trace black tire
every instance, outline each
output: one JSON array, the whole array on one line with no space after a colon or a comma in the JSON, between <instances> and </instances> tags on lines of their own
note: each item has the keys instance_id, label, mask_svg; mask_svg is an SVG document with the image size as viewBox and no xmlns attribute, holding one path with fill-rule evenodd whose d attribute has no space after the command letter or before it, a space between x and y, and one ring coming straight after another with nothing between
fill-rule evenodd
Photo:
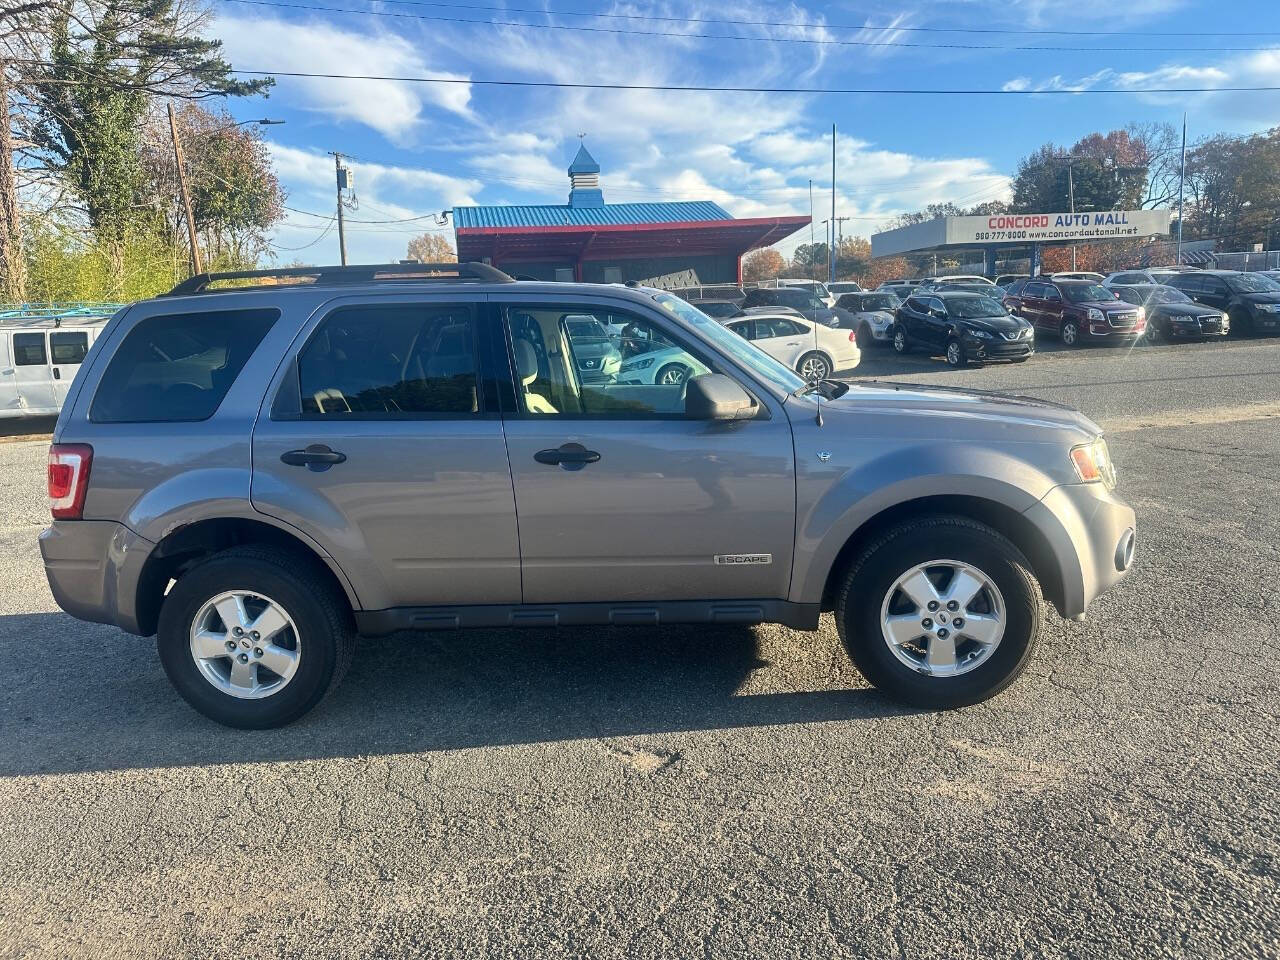
<instances>
[{"instance_id":1,"label":"black tire","mask_svg":"<svg viewBox=\"0 0 1280 960\"><path fill-rule=\"evenodd\" d=\"M1038 588L1025 558L1013 543L992 528L960 516L934 516L912 521L893 528L863 550L850 567L839 590L835 616L839 634L856 666L870 683L891 698L926 709L947 709L979 703L999 693L1022 673L1032 657L1041 630L1041 606ZM1006 620L1004 636L986 661L968 672L951 677L933 677L913 670L896 657L883 637L880 622L883 600L897 579L916 565L943 558L971 564L991 578L1004 598Z\"/></svg>"},{"instance_id":2,"label":"black tire","mask_svg":"<svg viewBox=\"0 0 1280 960\"><path fill-rule=\"evenodd\" d=\"M1060 328L1060 338L1065 345L1072 347L1080 347L1083 335L1077 322L1072 320L1064 320Z\"/></svg>"},{"instance_id":3,"label":"black tire","mask_svg":"<svg viewBox=\"0 0 1280 960\"><path fill-rule=\"evenodd\" d=\"M948 366L955 368L960 368L965 367L968 363L967 353L963 345L958 338L952 337L947 342L944 354Z\"/></svg>"},{"instance_id":4,"label":"black tire","mask_svg":"<svg viewBox=\"0 0 1280 960\"><path fill-rule=\"evenodd\" d=\"M1165 338L1160 328L1159 322L1157 318L1152 318L1147 325L1145 333L1145 340L1150 344L1158 344L1164 342Z\"/></svg>"},{"instance_id":5,"label":"black tire","mask_svg":"<svg viewBox=\"0 0 1280 960\"><path fill-rule=\"evenodd\" d=\"M338 686L351 662L355 643L354 625L345 601L317 569L318 561L273 547L245 546L221 551L185 573L166 595L158 621L157 646L162 665L177 691L194 709L220 724L241 729L263 729L284 726L310 711ZM220 690L201 673L190 651L189 631L195 617L207 600L232 589L260 592L283 606L298 628L301 650L296 673L279 692L260 699L240 699Z\"/></svg>"},{"instance_id":6,"label":"black tire","mask_svg":"<svg viewBox=\"0 0 1280 960\"><path fill-rule=\"evenodd\" d=\"M654 380L655 384L683 384L688 378L691 371L686 365L678 363L670 363L662 367L656 372Z\"/></svg>"},{"instance_id":7,"label":"black tire","mask_svg":"<svg viewBox=\"0 0 1280 960\"><path fill-rule=\"evenodd\" d=\"M800 358L797 363L797 372L807 380L824 380L830 378L834 372L833 364L825 354L817 351L811 351ZM825 373L811 377L803 372L806 365L811 361L825 369Z\"/></svg>"},{"instance_id":8,"label":"black tire","mask_svg":"<svg viewBox=\"0 0 1280 960\"><path fill-rule=\"evenodd\" d=\"M893 347L898 354L904 355L910 352L912 348L905 331L900 325L895 325L893 336Z\"/></svg>"}]
</instances>

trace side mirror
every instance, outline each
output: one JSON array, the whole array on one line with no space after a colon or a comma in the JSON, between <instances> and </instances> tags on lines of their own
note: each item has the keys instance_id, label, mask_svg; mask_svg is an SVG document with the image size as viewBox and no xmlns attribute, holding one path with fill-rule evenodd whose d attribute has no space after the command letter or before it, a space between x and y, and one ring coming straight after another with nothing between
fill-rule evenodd
<instances>
[{"instance_id":1,"label":"side mirror","mask_svg":"<svg viewBox=\"0 0 1280 960\"><path fill-rule=\"evenodd\" d=\"M756 402L743 388L730 378L721 374L704 374L686 380L685 414L687 418L698 420L731 421L753 419L757 412Z\"/></svg>"}]
</instances>

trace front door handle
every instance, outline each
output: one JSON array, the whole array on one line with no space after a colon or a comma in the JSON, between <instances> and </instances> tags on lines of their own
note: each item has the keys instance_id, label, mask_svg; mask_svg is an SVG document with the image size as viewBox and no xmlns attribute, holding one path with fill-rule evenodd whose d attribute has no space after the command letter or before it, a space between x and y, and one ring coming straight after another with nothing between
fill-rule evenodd
<instances>
[{"instance_id":1,"label":"front door handle","mask_svg":"<svg viewBox=\"0 0 1280 960\"><path fill-rule=\"evenodd\" d=\"M52 370L53 379L61 379L61 373L59 368L55 366Z\"/></svg>"},{"instance_id":2,"label":"front door handle","mask_svg":"<svg viewBox=\"0 0 1280 960\"><path fill-rule=\"evenodd\" d=\"M347 458L345 454L335 451L323 444L313 444L304 449L287 451L280 456L282 462L289 465L306 466L318 471L327 470L330 466L345 462Z\"/></svg>"},{"instance_id":3,"label":"front door handle","mask_svg":"<svg viewBox=\"0 0 1280 960\"><path fill-rule=\"evenodd\" d=\"M587 449L579 443L566 443L557 448L548 448L536 452L534 458L537 462L549 465L558 465L567 470L579 470L588 464L598 462L601 458L600 453Z\"/></svg>"}]
</instances>

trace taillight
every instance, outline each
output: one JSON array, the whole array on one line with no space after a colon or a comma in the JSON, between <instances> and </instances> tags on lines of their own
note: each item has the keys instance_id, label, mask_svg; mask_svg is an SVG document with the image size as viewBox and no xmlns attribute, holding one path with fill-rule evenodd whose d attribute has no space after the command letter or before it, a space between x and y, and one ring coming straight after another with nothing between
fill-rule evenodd
<instances>
[{"instance_id":1,"label":"taillight","mask_svg":"<svg viewBox=\"0 0 1280 960\"><path fill-rule=\"evenodd\" d=\"M92 447L86 444L54 444L50 446L47 483L51 512L54 519L80 519L82 516L93 452Z\"/></svg>"},{"instance_id":2,"label":"taillight","mask_svg":"<svg viewBox=\"0 0 1280 960\"><path fill-rule=\"evenodd\" d=\"M855 342L856 338L856 331L850 330L848 337L849 342Z\"/></svg>"}]
</instances>

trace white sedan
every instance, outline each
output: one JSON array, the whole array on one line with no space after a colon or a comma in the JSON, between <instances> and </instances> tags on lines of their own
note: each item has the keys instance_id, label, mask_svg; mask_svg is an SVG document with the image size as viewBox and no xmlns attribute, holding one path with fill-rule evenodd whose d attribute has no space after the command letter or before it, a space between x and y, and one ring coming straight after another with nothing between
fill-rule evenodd
<instances>
[{"instance_id":1,"label":"white sedan","mask_svg":"<svg viewBox=\"0 0 1280 960\"><path fill-rule=\"evenodd\" d=\"M747 317L731 318L725 321L727 328L752 342L756 347L796 371L807 380L826 379L836 372L857 367L861 357L854 330L830 327L801 317L766 314L755 314Z\"/></svg>"}]
</instances>

